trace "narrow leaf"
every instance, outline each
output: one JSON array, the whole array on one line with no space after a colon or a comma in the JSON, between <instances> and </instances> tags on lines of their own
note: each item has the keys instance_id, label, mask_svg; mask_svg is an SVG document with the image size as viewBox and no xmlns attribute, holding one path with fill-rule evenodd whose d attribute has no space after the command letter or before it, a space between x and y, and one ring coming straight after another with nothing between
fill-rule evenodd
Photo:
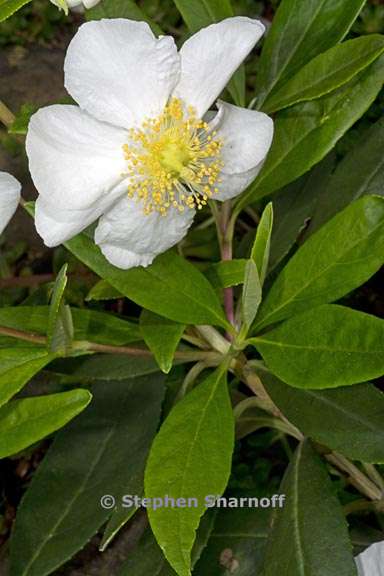
<instances>
[{"instance_id":1,"label":"narrow leaf","mask_svg":"<svg viewBox=\"0 0 384 576\"><path fill-rule=\"evenodd\" d=\"M376 98L383 85L384 79L384 56L380 56L376 61L337 90L316 100L297 104L276 114L275 122L275 132L273 144L263 168L254 183L240 201L240 205L244 206L262 197L271 193L296 179L325 157L343 135L366 111Z\"/></svg>"},{"instance_id":2,"label":"narrow leaf","mask_svg":"<svg viewBox=\"0 0 384 576\"><path fill-rule=\"evenodd\" d=\"M125 18L138 21L144 21L149 24L153 32L158 35L162 33L160 26L155 22L139 7L137 2L133 0L104 0L89 10L86 10L86 20L99 20L105 18Z\"/></svg>"},{"instance_id":3,"label":"narrow leaf","mask_svg":"<svg viewBox=\"0 0 384 576\"><path fill-rule=\"evenodd\" d=\"M384 261L384 198L375 196L366 196L348 206L343 212L338 214L307 241L301 247L290 260L278 277L263 302L257 323L258 329L320 304L337 300L365 282L380 268Z\"/></svg>"},{"instance_id":4,"label":"narrow leaf","mask_svg":"<svg viewBox=\"0 0 384 576\"><path fill-rule=\"evenodd\" d=\"M20 451L62 427L84 409L93 397L87 390L77 389L66 392L39 397L26 398L12 401L0 408L0 458L4 458Z\"/></svg>"},{"instance_id":5,"label":"narrow leaf","mask_svg":"<svg viewBox=\"0 0 384 576\"><path fill-rule=\"evenodd\" d=\"M54 286L49 309L47 335L47 340L48 348L53 352L61 352L65 353L69 350L73 337L74 333L72 317L70 308L64 304L64 294L67 283L67 264L64 264L59 273L56 279Z\"/></svg>"},{"instance_id":6,"label":"narrow leaf","mask_svg":"<svg viewBox=\"0 0 384 576\"><path fill-rule=\"evenodd\" d=\"M268 99L263 108L266 112L270 113L297 103L318 98L338 88L347 82L369 65L384 52L384 35L372 34L347 41L334 47L319 55L298 71L296 75L288 81Z\"/></svg>"},{"instance_id":7,"label":"narrow leaf","mask_svg":"<svg viewBox=\"0 0 384 576\"><path fill-rule=\"evenodd\" d=\"M384 375L384 320L337 305L323 305L289 319L278 327L262 336L251 340L263 357L268 367L283 381L299 388L331 388L359 383Z\"/></svg>"},{"instance_id":8,"label":"narrow leaf","mask_svg":"<svg viewBox=\"0 0 384 576\"><path fill-rule=\"evenodd\" d=\"M12 15L26 4L32 0L0 0L0 22L4 21Z\"/></svg>"},{"instance_id":9,"label":"narrow leaf","mask_svg":"<svg viewBox=\"0 0 384 576\"><path fill-rule=\"evenodd\" d=\"M265 207L259 223L257 229L255 240L252 248L251 255L252 260L255 262L259 274L261 286L263 285L266 274L268 268L270 252L271 237L273 225L273 207L271 202Z\"/></svg>"},{"instance_id":10,"label":"narrow leaf","mask_svg":"<svg viewBox=\"0 0 384 576\"><path fill-rule=\"evenodd\" d=\"M245 270L244 284L242 296L242 320L246 327L250 327L255 318L262 299L262 287L256 263L251 258L247 263Z\"/></svg>"},{"instance_id":11,"label":"narrow leaf","mask_svg":"<svg viewBox=\"0 0 384 576\"><path fill-rule=\"evenodd\" d=\"M143 310L140 317L140 327L144 340L148 347L153 353L160 368L163 372L167 373L171 370L173 362L174 354L180 341L182 335L185 329L185 325L177 323L155 314L146 310Z\"/></svg>"},{"instance_id":12,"label":"narrow leaf","mask_svg":"<svg viewBox=\"0 0 384 576\"><path fill-rule=\"evenodd\" d=\"M86 301L99 300L110 300L124 297L120 293L105 280L100 280L94 285L86 297Z\"/></svg>"},{"instance_id":13,"label":"narrow leaf","mask_svg":"<svg viewBox=\"0 0 384 576\"><path fill-rule=\"evenodd\" d=\"M322 574L329 576L357 576L352 551L352 546L349 540L347 524L340 505L335 494L325 466L308 441L299 445L281 485L280 493L287 495L285 507L277 512L268 541L263 576L274 576L281 573L281 562L284 557L284 576L318 576Z\"/></svg>"},{"instance_id":14,"label":"narrow leaf","mask_svg":"<svg viewBox=\"0 0 384 576\"><path fill-rule=\"evenodd\" d=\"M190 324L214 324L229 328L224 314L213 288L205 277L190 263L171 250L157 257L152 265L147 268L139 267L124 271L113 266L104 258L99 249L86 235L82 234L66 243L67 248L91 269L117 289L121 293L146 309L181 323Z\"/></svg>"},{"instance_id":15,"label":"narrow leaf","mask_svg":"<svg viewBox=\"0 0 384 576\"><path fill-rule=\"evenodd\" d=\"M36 347L24 348L19 347L15 348L0 348L0 407L4 404L13 396L20 391L29 380L55 358L55 355L47 353L45 349Z\"/></svg>"},{"instance_id":16,"label":"narrow leaf","mask_svg":"<svg viewBox=\"0 0 384 576\"><path fill-rule=\"evenodd\" d=\"M101 497L107 493L114 497L118 509L124 494L141 494L143 487L143 470L148 451L158 423L163 393L162 379L158 375L121 382L97 383L92 386L93 400L86 410L58 434L33 479L19 508L11 542L11 576L45 576L52 573L86 543L109 517L113 509L102 508Z\"/></svg>"},{"instance_id":17,"label":"narrow leaf","mask_svg":"<svg viewBox=\"0 0 384 576\"><path fill-rule=\"evenodd\" d=\"M71 308L74 325L74 340L87 340L98 343L117 345L122 345L141 340L141 333L138 325L125 319L120 318L110 313L106 313L88 309ZM19 306L15 307L10 307L0 308L0 326L45 335L47 330L47 322L49 311L49 307L45 306Z\"/></svg>"},{"instance_id":18,"label":"narrow leaf","mask_svg":"<svg viewBox=\"0 0 384 576\"><path fill-rule=\"evenodd\" d=\"M384 463L384 394L372 384L359 384L352 387L341 387L336 389L322 390L299 390L288 386L269 373L262 376L264 386L274 402L291 423L295 425L307 436L328 447L345 455L354 460L376 463Z\"/></svg>"},{"instance_id":19,"label":"narrow leaf","mask_svg":"<svg viewBox=\"0 0 384 576\"><path fill-rule=\"evenodd\" d=\"M193 504L188 507L162 507L155 510L149 508L149 517L151 526L156 538L166 557L179 576L189 576L191 572L191 552L200 518L205 512L205 497L210 494L222 494L229 478L234 440L234 424L224 370L220 368L175 406L162 426L152 446L147 465L145 476L145 492L147 497L164 498L166 494L176 500L193 498Z\"/></svg>"},{"instance_id":20,"label":"narrow leaf","mask_svg":"<svg viewBox=\"0 0 384 576\"><path fill-rule=\"evenodd\" d=\"M209 267L205 273L206 276L211 283L216 289L220 289L238 285L244 282L245 268L247 261L246 259L233 259L235 260L222 261Z\"/></svg>"},{"instance_id":21,"label":"narrow leaf","mask_svg":"<svg viewBox=\"0 0 384 576\"><path fill-rule=\"evenodd\" d=\"M283 0L280 5L274 18L272 26L267 36L258 67L258 93L262 102L266 99L267 95L281 87L306 64L319 54L330 48L343 39L365 3L365 0Z\"/></svg>"},{"instance_id":22,"label":"narrow leaf","mask_svg":"<svg viewBox=\"0 0 384 576\"><path fill-rule=\"evenodd\" d=\"M338 165L334 173L326 186L318 204L306 236L311 235L338 212L345 208L348 204L362 196L373 194L384 196L384 156L382 152L384 148L384 118L381 118L366 131L362 135L357 143Z\"/></svg>"}]
</instances>

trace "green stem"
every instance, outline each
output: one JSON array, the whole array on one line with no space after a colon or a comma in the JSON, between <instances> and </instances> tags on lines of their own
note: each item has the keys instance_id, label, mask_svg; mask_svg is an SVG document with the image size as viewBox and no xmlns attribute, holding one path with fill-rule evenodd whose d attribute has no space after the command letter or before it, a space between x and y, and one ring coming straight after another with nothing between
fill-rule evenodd
<instances>
[{"instance_id":1,"label":"green stem","mask_svg":"<svg viewBox=\"0 0 384 576\"><path fill-rule=\"evenodd\" d=\"M12 125L15 119L14 115L4 103L0 100L0 121L8 128Z\"/></svg>"}]
</instances>

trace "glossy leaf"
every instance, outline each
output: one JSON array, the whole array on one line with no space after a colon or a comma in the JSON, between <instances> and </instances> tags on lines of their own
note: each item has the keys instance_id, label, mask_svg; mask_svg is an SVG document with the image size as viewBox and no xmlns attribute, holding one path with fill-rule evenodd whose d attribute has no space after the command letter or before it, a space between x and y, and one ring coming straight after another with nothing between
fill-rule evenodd
<instances>
[{"instance_id":1,"label":"glossy leaf","mask_svg":"<svg viewBox=\"0 0 384 576\"><path fill-rule=\"evenodd\" d=\"M339 305L323 305L289 319L278 327L252 341L273 373L285 382L299 388L331 388L359 383L384 375L384 320Z\"/></svg>"},{"instance_id":2,"label":"glossy leaf","mask_svg":"<svg viewBox=\"0 0 384 576\"><path fill-rule=\"evenodd\" d=\"M345 455L354 460L376 463L384 463L384 394L372 384L359 384L352 387L341 387L336 389L322 390L299 390L288 386L270 374L264 374L262 378L264 386L274 402L288 419L292 423L307 436L328 447Z\"/></svg>"},{"instance_id":3,"label":"glossy leaf","mask_svg":"<svg viewBox=\"0 0 384 576\"><path fill-rule=\"evenodd\" d=\"M163 391L162 379L157 375L121 382L97 383L92 386L93 400L87 409L56 436L55 440L35 475L19 508L11 543L11 576L45 576L52 573L86 543L113 512L101 506L100 499L105 493L115 496L117 508L123 494L141 494L142 490L144 463L159 420Z\"/></svg>"},{"instance_id":4,"label":"glossy leaf","mask_svg":"<svg viewBox=\"0 0 384 576\"><path fill-rule=\"evenodd\" d=\"M105 280L100 280L94 285L86 297L86 301L99 300L108 300L122 298L123 296L113 287Z\"/></svg>"},{"instance_id":5,"label":"glossy leaf","mask_svg":"<svg viewBox=\"0 0 384 576\"><path fill-rule=\"evenodd\" d=\"M65 305L64 300L64 294L67 283L67 264L64 264L57 276L54 286L50 304L48 317L47 340L48 348L53 352L61 352L66 353L70 348L74 333L72 314L69 306Z\"/></svg>"},{"instance_id":6,"label":"glossy leaf","mask_svg":"<svg viewBox=\"0 0 384 576\"><path fill-rule=\"evenodd\" d=\"M329 576L358 576L352 554L352 546L349 540L347 524L340 505L335 494L325 466L308 441L299 445L281 485L280 493L287 495L284 509L277 511L268 541L263 576L275 576L281 573L281 562L284 557L284 576L318 576L322 574Z\"/></svg>"},{"instance_id":7,"label":"glossy leaf","mask_svg":"<svg viewBox=\"0 0 384 576\"><path fill-rule=\"evenodd\" d=\"M32 0L0 0L0 22L1 22L13 15L17 11L21 8Z\"/></svg>"},{"instance_id":8,"label":"glossy leaf","mask_svg":"<svg viewBox=\"0 0 384 576\"><path fill-rule=\"evenodd\" d=\"M365 195L374 194L384 196L384 157L382 153L384 146L384 119L382 118L361 135L357 143L338 165L334 173L328 182L318 204L306 236L312 234L337 213L353 201Z\"/></svg>"},{"instance_id":9,"label":"glossy leaf","mask_svg":"<svg viewBox=\"0 0 384 576\"><path fill-rule=\"evenodd\" d=\"M139 267L124 271L113 266L104 258L99 249L86 235L82 234L66 243L67 248L91 269L117 289L121 293L146 309L181 323L189 324L213 324L228 327L224 314L214 290L206 278L190 263L171 250L157 257L152 265L147 268Z\"/></svg>"},{"instance_id":10,"label":"glossy leaf","mask_svg":"<svg viewBox=\"0 0 384 576\"><path fill-rule=\"evenodd\" d=\"M276 280L261 306L257 323L258 329L298 313L322 303L331 302L340 298L365 282L380 268L384 261L384 198L373 196L366 196L347 207L344 211L338 214L307 241L289 261Z\"/></svg>"},{"instance_id":11,"label":"glossy leaf","mask_svg":"<svg viewBox=\"0 0 384 576\"><path fill-rule=\"evenodd\" d=\"M262 287L257 267L255 261L251 259L247 262L245 270L244 284L242 296L242 302L241 315L244 325L248 328L250 327L256 316L262 297Z\"/></svg>"},{"instance_id":12,"label":"glossy leaf","mask_svg":"<svg viewBox=\"0 0 384 576\"><path fill-rule=\"evenodd\" d=\"M273 271L276 267L287 255L299 237L308 225L311 218L315 213L317 205L322 203L322 199L326 192L335 162L334 154L330 153L325 159L296 181L285 187L273 196L274 218L274 224L272 233L269 272Z\"/></svg>"},{"instance_id":13,"label":"glossy leaf","mask_svg":"<svg viewBox=\"0 0 384 576\"><path fill-rule=\"evenodd\" d=\"M194 576L229 576L233 574L237 576L261 576L261 572L270 518L270 512L263 509L244 508L240 509L230 509L220 510L217 516L214 529L208 544L194 570Z\"/></svg>"},{"instance_id":14,"label":"glossy leaf","mask_svg":"<svg viewBox=\"0 0 384 576\"><path fill-rule=\"evenodd\" d=\"M206 272L206 276L214 287L220 289L238 285L244 282L245 268L247 261L246 259L233 259L235 260L222 261L209 267Z\"/></svg>"},{"instance_id":15,"label":"glossy leaf","mask_svg":"<svg viewBox=\"0 0 384 576\"><path fill-rule=\"evenodd\" d=\"M279 88L283 85L306 64L319 54L323 53L344 38L364 4L366 0L283 0L280 5L274 18L272 26L267 36L258 67L258 93L260 97L260 103L266 99L267 95Z\"/></svg>"},{"instance_id":16,"label":"glossy leaf","mask_svg":"<svg viewBox=\"0 0 384 576\"><path fill-rule=\"evenodd\" d=\"M205 497L210 494L222 494L229 478L234 440L234 428L233 417L224 370L221 366L174 407L162 426L152 446L147 465L145 476L145 493L147 497L162 497L168 495L176 500L180 498L196 498L196 504L189 507L164 507L148 510L150 523L155 536L167 559L179 576L189 576L191 568L191 552L200 518L205 512Z\"/></svg>"},{"instance_id":17,"label":"glossy leaf","mask_svg":"<svg viewBox=\"0 0 384 576\"><path fill-rule=\"evenodd\" d=\"M0 408L0 458L4 458L20 451L62 427L84 409L89 403L92 397L88 390L76 389L66 392L39 397L25 398L12 401Z\"/></svg>"},{"instance_id":18,"label":"glossy leaf","mask_svg":"<svg viewBox=\"0 0 384 576\"><path fill-rule=\"evenodd\" d=\"M141 339L141 333L138 325L108 313L100 312L88 309L83 309L71 308L74 325L74 336L75 340L87 340L98 343L102 343L116 345L124 345ZM47 306L19 306L17 307L10 307L0 308L0 326L11 328L43 335L46 334L49 309Z\"/></svg>"},{"instance_id":19,"label":"glossy leaf","mask_svg":"<svg viewBox=\"0 0 384 576\"><path fill-rule=\"evenodd\" d=\"M266 274L268 268L270 252L271 237L273 226L273 208L272 203L269 203L264 210L257 228L255 240L251 252L251 257L256 264L259 275L261 285L263 284Z\"/></svg>"},{"instance_id":20,"label":"glossy leaf","mask_svg":"<svg viewBox=\"0 0 384 576\"><path fill-rule=\"evenodd\" d=\"M44 348L34 347L14 347L10 348L4 348L0 349L0 407L4 404L13 396L22 389L25 384L37 373L45 367L55 356L47 352Z\"/></svg>"},{"instance_id":21,"label":"glossy leaf","mask_svg":"<svg viewBox=\"0 0 384 576\"><path fill-rule=\"evenodd\" d=\"M303 101L315 99L335 90L347 82L369 65L384 52L384 35L372 34L347 41L334 47L319 55L299 70L295 76L289 80L267 100L263 108L266 112L270 113Z\"/></svg>"},{"instance_id":22,"label":"glossy leaf","mask_svg":"<svg viewBox=\"0 0 384 576\"><path fill-rule=\"evenodd\" d=\"M366 111L375 99L384 84L384 56L380 56L376 61L342 87L335 91L316 100L297 104L278 113L275 119L275 132L273 144L262 170L254 183L240 200L240 205L244 206L257 199L269 194L291 182L303 174L322 159L334 146L341 137Z\"/></svg>"},{"instance_id":23,"label":"glossy leaf","mask_svg":"<svg viewBox=\"0 0 384 576\"><path fill-rule=\"evenodd\" d=\"M174 322L143 309L140 318L140 327L144 340L148 347L153 353L160 368L163 372L167 373L171 370L173 362L174 354L180 341L182 335L185 329L185 325Z\"/></svg>"},{"instance_id":24,"label":"glossy leaf","mask_svg":"<svg viewBox=\"0 0 384 576\"><path fill-rule=\"evenodd\" d=\"M97 354L89 356L84 356L68 359L55 361L50 367L51 371L62 374L67 374L70 381L115 380L123 380L143 375L152 374L160 371L157 363L154 358L148 357L131 356L120 354L108 354Z\"/></svg>"}]
</instances>

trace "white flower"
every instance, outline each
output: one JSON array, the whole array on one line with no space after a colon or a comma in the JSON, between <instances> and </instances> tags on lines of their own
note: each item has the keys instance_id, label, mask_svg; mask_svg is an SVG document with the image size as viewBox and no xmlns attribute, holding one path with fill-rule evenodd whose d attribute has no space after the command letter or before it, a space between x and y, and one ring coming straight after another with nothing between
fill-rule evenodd
<instances>
[{"instance_id":1,"label":"white flower","mask_svg":"<svg viewBox=\"0 0 384 576\"><path fill-rule=\"evenodd\" d=\"M356 563L358 571L359 576L384 576L384 541L373 544L370 546L362 553L356 558Z\"/></svg>"},{"instance_id":2,"label":"white flower","mask_svg":"<svg viewBox=\"0 0 384 576\"><path fill-rule=\"evenodd\" d=\"M0 172L0 234L1 234L16 211L20 198L21 187L18 181L14 177L9 174L4 172Z\"/></svg>"},{"instance_id":3,"label":"white flower","mask_svg":"<svg viewBox=\"0 0 384 576\"><path fill-rule=\"evenodd\" d=\"M98 4L101 0L49 0L54 4L61 9L63 9L67 15L69 9L82 12L84 9L88 9Z\"/></svg>"},{"instance_id":4,"label":"white flower","mask_svg":"<svg viewBox=\"0 0 384 576\"><path fill-rule=\"evenodd\" d=\"M69 46L65 62L65 87L80 106L58 105L41 109L32 117L27 137L27 149L32 177L39 194L36 204L36 228L48 246L54 246L72 237L99 218L94 238L109 261L120 268L149 265L155 256L173 246L185 235L193 220L195 210L206 204L208 197L223 200L236 196L248 186L259 172L271 144L273 133L273 121L263 113L241 108L219 101L217 114L209 112L210 122L202 120L233 74L263 34L264 28L260 22L244 17L235 17L207 27L190 38L178 52L173 39L167 36L156 38L146 23L121 19L94 21L82 25Z\"/></svg>"}]
</instances>

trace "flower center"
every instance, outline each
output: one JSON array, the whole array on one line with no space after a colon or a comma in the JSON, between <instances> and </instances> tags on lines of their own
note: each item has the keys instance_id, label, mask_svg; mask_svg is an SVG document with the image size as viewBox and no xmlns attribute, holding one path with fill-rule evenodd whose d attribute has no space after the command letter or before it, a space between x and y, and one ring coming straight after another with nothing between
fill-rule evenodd
<instances>
[{"instance_id":1,"label":"flower center","mask_svg":"<svg viewBox=\"0 0 384 576\"><path fill-rule=\"evenodd\" d=\"M143 202L144 212L148 214L154 211L165 214L172 206L182 212L186 207L201 209L218 189L215 185L220 182L219 175L223 165L221 158L222 141L216 137L216 132L210 130L207 123L197 118L193 108L185 109L180 99L173 98L158 117L146 120L140 128L129 130L130 141L122 147L128 164L127 175L131 178L128 192L129 198L136 198Z\"/></svg>"}]
</instances>

